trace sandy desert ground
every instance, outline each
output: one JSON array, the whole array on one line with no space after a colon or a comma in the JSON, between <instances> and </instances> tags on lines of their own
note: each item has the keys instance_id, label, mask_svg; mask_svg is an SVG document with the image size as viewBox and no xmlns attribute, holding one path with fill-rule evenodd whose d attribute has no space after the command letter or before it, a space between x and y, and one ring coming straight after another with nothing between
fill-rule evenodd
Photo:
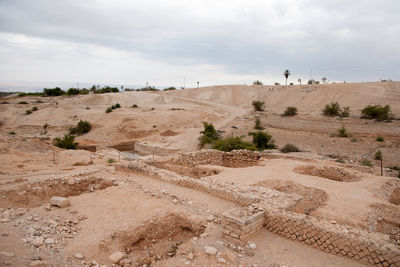
<instances>
[{"instance_id":1,"label":"sandy desert ground","mask_svg":"<svg viewBox=\"0 0 400 267\"><path fill-rule=\"evenodd\" d=\"M400 180L394 167L400 167L400 120L382 122L360 118L361 109L370 104L390 105L395 116L400 118L400 82L380 82L374 83L268 86L227 85L162 92L127 92L92 95L49 97L6 97L0 99L0 264L14 266L334 266L400 266ZM223 136L245 136L243 140L250 140L246 133L253 131L255 118L259 118L266 131L271 134L279 148L288 143L297 145L303 152L285 154L276 149L262 152L224 153L198 147L198 139L205 121L213 123ZM91 132L77 137L79 150L63 150L52 145L52 139L67 133L80 119L92 123ZM331 101L350 108L350 117L342 119L322 116L322 108ZM241 227L236 241L229 222L233 214L239 214L236 221L249 223L251 234L242 237ZM53 196L67 197L69 204L66 208L50 204ZM380 176L379 162L373 159L377 150L383 151L384 175ZM343 124L352 138L331 137ZM298 115L291 117L280 116L288 106L298 107ZM265 101L265 111L254 111L251 103L255 100ZM106 107L120 103L121 108L105 114ZM259 214L260 224L252 226L254 220L246 220ZM310 233L298 228L302 224L310 224ZM27 116L24 111L35 106L39 109ZM362 166L362 160L371 160L372 167ZM291 233L273 225L275 220ZM378 136L385 137L383 142L375 141ZM126 152L137 152L135 159ZM29 104L18 104L22 99Z\"/></svg>"}]
</instances>

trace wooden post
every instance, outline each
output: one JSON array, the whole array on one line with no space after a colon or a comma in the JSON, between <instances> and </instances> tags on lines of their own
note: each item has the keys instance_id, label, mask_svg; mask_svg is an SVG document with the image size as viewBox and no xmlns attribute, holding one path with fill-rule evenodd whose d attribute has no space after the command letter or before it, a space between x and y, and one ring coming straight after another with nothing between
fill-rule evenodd
<instances>
[{"instance_id":1,"label":"wooden post","mask_svg":"<svg viewBox=\"0 0 400 267\"><path fill-rule=\"evenodd\" d=\"M53 148L53 164L55 165L56 164L55 159L55 152Z\"/></svg>"},{"instance_id":2,"label":"wooden post","mask_svg":"<svg viewBox=\"0 0 400 267\"><path fill-rule=\"evenodd\" d=\"M380 162L381 160L381 176L383 176L383 157L382 155Z\"/></svg>"}]
</instances>

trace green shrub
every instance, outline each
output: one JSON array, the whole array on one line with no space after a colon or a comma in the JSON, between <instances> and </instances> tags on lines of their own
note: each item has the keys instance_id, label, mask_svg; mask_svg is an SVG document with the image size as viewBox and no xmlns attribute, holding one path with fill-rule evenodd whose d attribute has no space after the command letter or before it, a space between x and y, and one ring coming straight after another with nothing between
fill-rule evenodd
<instances>
[{"instance_id":1,"label":"green shrub","mask_svg":"<svg viewBox=\"0 0 400 267\"><path fill-rule=\"evenodd\" d=\"M337 136L340 137L349 137L349 135L344 125L342 125L342 127L338 129L338 133Z\"/></svg>"},{"instance_id":2,"label":"green shrub","mask_svg":"<svg viewBox=\"0 0 400 267\"><path fill-rule=\"evenodd\" d=\"M340 105L337 102L333 103L327 104L323 110L323 114L327 116L339 116L340 109Z\"/></svg>"},{"instance_id":3,"label":"green shrub","mask_svg":"<svg viewBox=\"0 0 400 267\"><path fill-rule=\"evenodd\" d=\"M375 160L382 160L382 158L383 156L381 151L379 149L375 154L374 156Z\"/></svg>"},{"instance_id":4,"label":"green shrub","mask_svg":"<svg viewBox=\"0 0 400 267\"><path fill-rule=\"evenodd\" d=\"M341 163L345 163L344 159L342 158L338 158L336 161L336 162Z\"/></svg>"},{"instance_id":5,"label":"green shrub","mask_svg":"<svg viewBox=\"0 0 400 267\"><path fill-rule=\"evenodd\" d=\"M371 161L365 159L363 160L362 160L361 164L364 166L373 167L373 165Z\"/></svg>"},{"instance_id":6,"label":"green shrub","mask_svg":"<svg viewBox=\"0 0 400 267\"><path fill-rule=\"evenodd\" d=\"M65 90L64 92L61 88L58 87L57 87L50 89L46 89L46 87L43 91L43 95L48 96L58 96L63 95L65 94Z\"/></svg>"},{"instance_id":7,"label":"green shrub","mask_svg":"<svg viewBox=\"0 0 400 267\"><path fill-rule=\"evenodd\" d=\"M301 152L301 150L294 145L292 144L286 144L285 146L280 149L280 151L284 153L295 152Z\"/></svg>"},{"instance_id":8,"label":"green shrub","mask_svg":"<svg viewBox=\"0 0 400 267\"><path fill-rule=\"evenodd\" d=\"M263 85L263 83L261 81L257 80L256 79L253 83L253 85Z\"/></svg>"},{"instance_id":9,"label":"green shrub","mask_svg":"<svg viewBox=\"0 0 400 267\"><path fill-rule=\"evenodd\" d=\"M116 162L115 159L111 158L110 157L107 161L107 163L111 164Z\"/></svg>"},{"instance_id":10,"label":"green shrub","mask_svg":"<svg viewBox=\"0 0 400 267\"><path fill-rule=\"evenodd\" d=\"M46 122L43 126L43 129L46 130L47 130L48 126L48 124Z\"/></svg>"},{"instance_id":11,"label":"green shrub","mask_svg":"<svg viewBox=\"0 0 400 267\"><path fill-rule=\"evenodd\" d=\"M352 137L350 141L353 142L357 142L357 139L353 137Z\"/></svg>"},{"instance_id":12,"label":"green shrub","mask_svg":"<svg viewBox=\"0 0 400 267\"><path fill-rule=\"evenodd\" d=\"M28 102L24 101L19 101L18 104L28 104Z\"/></svg>"},{"instance_id":13,"label":"green shrub","mask_svg":"<svg viewBox=\"0 0 400 267\"><path fill-rule=\"evenodd\" d=\"M30 110L26 110L25 113L27 115L31 114L33 112Z\"/></svg>"},{"instance_id":14,"label":"green shrub","mask_svg":"<svg viewBox=\"0 0 400 267\"><path fill-rule=\"evenodd\" d=\"M243 141L240 137L229 137L229 138L218 140L214 142L213 148L222 151L228 152L233 150L237 150L244 149L254 151L258 149L252 143Z\"/></svg>"},{"instance_id":15,"label":"green shrub","mask_svg":"<svg viewBox=\"0 0 400 267\"><path fill-rule=\"evenodd\" d=\"M133 104L132 107L133 108L138 108L138 105L137 104Z\"/></svg>"},{"instance_id":16,"label":"green shrub","mask_svg":"<svg viewBox=\"0 0 400 267\"><path fill-rule=\"evenodd\" d=\"M342 107L344 108L340 109L339 115L341 118L345 117L349 117L350 115L350 108L348 107Z\"/></svg>"},{"instance_id":17,"label":"green shrub","mask_svg":"<svg viewBox=\"0 0 400 267\"><path fill-rule=\"evenodd\" d=\"M174 87L169 87L162 90L165 91L176 90L176 88Z\"/></svg>"},{"instance_id":18,"label":"green shrub","mask_svg":"<svg viewBox=\"0 0 400 267\"><path fill-rule=\"evenodd\" d=\"M7 133L10 135L15 135L17 134L13 131Z\"/></svg>"},{"instance_id":19,"label":"green shrub","mask_svg":"<svg viewBox=\"0 0 400 267\"><path fill-rule=\"evenodd\" d=\"M384 138L380 136L379 135L376 139L376 141L381 142L385 141L384 140Z\"/></svg>"},{"instance_id":20,"label":"green shrub","mask_svg":"<svg viewBox=\"0 0 400 267\"><path fill-rule=\"evenodd\" d=\"M112 112L112 108L110 107L108 107L105 112L108 113Z\"/></svg>"},{"instance_id":21,"label":"green shrub","mask_svg":"<svg viewBox=\"0 0 400 267\"><path fill-rule=\"evenodd\" d=\"M72 127L70 129L70 134L74 134L81 135L90 131L91 129L91 125L88 121L84 121L80 120L77 125L78 126Z\"/></svg>"},{"instance_id":22,"label":"green shrub","mask_svg":"<svg viewBox=\"0 0 400 267\"><path fill-rule=\"evenodd\" d=\"M262 121L258 118L255 119L255 124L254 129L259 130L263 130L264 128L263 126L262 128L261 122Z\"/></svg>"},{"instance_id":23,"label":"green shrub","mask_svg":"<svg viewBox=\"0 0 400 267\"><path fill-rule=\"evenodd\" d=\"M292 116L297 114L297 108L295 107L290 107L292 106L288 107L287 107L283 115L286 116Z\"/></svg>"},{"instance_id":24,"label":"green shrub","mask_svg":"<svg viewBox=\"0 0 400 267\"><path fill-rule=\"evenodd\" d=\"M371 106L373 105L369 105L366 107L361 111L363 119L364 118L371 119L375 119L380 121L387 120L391 119L392 115L391 114L391 110L390 105L385 105L383 108L381 105L377 105Z\"/></svg>"},{"instance_id":25,"label":"green shrub","mask_svg":"<svg viewBox=\"0 0 400 267\"><path fill-rule=\"evenodd\" d=\"M37 111L39 109L35 106L31 108L31 111Z\"/></svg>"},{"instance_id":26,"label":"green shrub","mask_svg":"<svg viewBox=\"0 0 400 267\"><path fill-rule=\"evenodd\" d=\"M80 90L76 88L71 88L67 90L66 94L69 95L76 95L80 94Z\"/></svg>"},{"instance_id":27,"label":"green shrub","mask_svg":"<svg viewBox=\"0 0 400 267\"><path fill-rule=\"evenodd\" d=\"M203 122L204 130L200 132L201 135L199 139L200 139L200 146L202 147L206 144L211 144L215 141L219 139L219 137L218 133L213 125L213 124L207 122Z\"/></svg>"},{"instance_id":28,"label":"green shrub","mask_svg":"<svg viewBox=\"0 0 400 267\"><path fill-rule=\"evenodd\" d=\"M255 111L263 111L264 109L264 102L260 101L253 101L252 104L254 108Z\"/></svg>"},{"instance_id":29,"label":"green shrub","mask_svg":"<svg viewBox=\"0 0 400 267\"><path fill-rule=\"evenodd\" d=\"M276 148L272 139L272 136L267 133L261 132L263 131L259 131L257 132L249 132L248 134L253 137L252 143L253 141L253 143L259 150L272 149Z\"/></svg>"},{"instance_id":30,"label":"green shrub","mask_svg":"<svg viewBox=\"0 0 400 267\"><path fill-rule=\"evenodd\" d=\"M115 103L115 108L121 108L121 106L118 102L116 105Z\"/></svg>"},{"instance_id":31,"label":"green shrub","mask_svg":"<svg viewBox=\"0 0 400 267\"><path fill-rule=\"evenodd\" d=\"M58 137L53 140L53 144L58 147L68 149L77 149L78 145L78 143L73 141L75 137L70 135L65 135L63 139L62 139Z\"/></svg>"}]
</instances>

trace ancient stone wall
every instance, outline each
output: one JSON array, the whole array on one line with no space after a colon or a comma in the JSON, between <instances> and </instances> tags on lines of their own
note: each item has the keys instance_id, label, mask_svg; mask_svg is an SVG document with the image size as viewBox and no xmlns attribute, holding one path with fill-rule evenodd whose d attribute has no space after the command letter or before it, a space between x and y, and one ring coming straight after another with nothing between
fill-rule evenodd
<instances>
[{"instance_id":1,"label":"ancient stone wall","mask_svg":"<svg viewBox=\"0 0 400 267\"><path fill-rule=\"evenodd\" d=\"M134 151L139 153L148 154L152 154L162 156L168 155L176 153L180 151L180 149L175 149L162 147L148 144L137 142L135 142L134 147Z\"/></svg>"},{"instance_id":2,"label":"ancient stone wall","mask_svg":"<svg viewBox=\"0 0 400 267\"><path fill-rule=\"evenodd\" d=\"M231 242L238 244L244 244L249 238L260 230L263 226L265 219L264 210L256 210L252 211L237 209L233 209L222 214L221 219L221 223L223 227L223 232L222 237Z\"/></svg>"}]
</instances>

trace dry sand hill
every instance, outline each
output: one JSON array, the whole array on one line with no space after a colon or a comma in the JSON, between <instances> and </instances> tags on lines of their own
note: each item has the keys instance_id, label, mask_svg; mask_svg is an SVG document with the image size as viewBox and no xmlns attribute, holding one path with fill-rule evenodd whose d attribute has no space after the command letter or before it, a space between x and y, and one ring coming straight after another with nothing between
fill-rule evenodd
<instances>
[{"instance_id":1,"label":"dry sand hill","mask_svg":"<svg viewBox=\"0 0 400 267\"><path fill-rule=\"evenodd\" d=\"M359 266L369 264L398 266L400 262L400 180L396 178L398 171L386 167L381 178L378 162L372 158L377 150L383 151L385 167L400 166L400 121L380 122L360 118L360 110L369 104L390 105L394 114L400 118L400 83L374 83L282 86L250 86L240 85L218 86L162 92L129 92L67 97L6 97L0 107L0 263L17 266L85 266L112 265L110 254L119 250L122 257L117 266L233 266ZM211 122L226 136L245 136L253 130L255 117L259 117L266 132L270 132L279 148L291 142L305 152L286 155L278 151L244 154L223 154L207 150L199 151L198 138L204 121ZM349 243L370 240L371 251L348 251L358 246L342 244L330 239L297 236L297 242L287 240L285 234L270 226L276 208L298 225L305 221L317 225L334 236L338 230ZM223 215L232 211L242 214L259 212L269 214L254 234L244 244L234 245L229 238L222 238L227 228ZM63 150L52 146L51 140L68 132L80 119L92 123L92 131L77 137L81 150ZM325 117L321 114L322 107L331 102L350 107L350 117L341 119ZM68 197L70 204L66 209L48 205L52 196ZM148 155L134 160L120 152L134 149ZM331 137L343 124L351 134L352 138ZM288 106L298 107L298 115L291 117L280 116ZM255 112L251 104L253 100L265 101L265 111ZM120 102L121 108L105 114L106 108ZM361 165L362 160L370 160L374 166L370 168ZM27 116L24 111L35 106L39 109ZM376 142L377 135L385 138L384 142ZM332 249L325 241L334 243ZM17 104L24 99L28 104Z\"/></svg>"}]
</instances>

